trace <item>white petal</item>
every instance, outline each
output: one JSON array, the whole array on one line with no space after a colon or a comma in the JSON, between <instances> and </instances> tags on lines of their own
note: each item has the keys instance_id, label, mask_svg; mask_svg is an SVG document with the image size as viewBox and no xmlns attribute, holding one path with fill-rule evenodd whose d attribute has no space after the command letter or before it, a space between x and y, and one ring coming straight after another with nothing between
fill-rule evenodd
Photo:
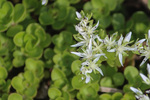
<instances>
[{"instance_id":1,"label":"white petal","mask_svg":"<svg viewBox=\"0 0 150 100\"><path fill-rule=\"evenodd\" d=\"M90 62L86 61L81 64L82 66L89 65L89 63Z\"/></svg>"},{"instance_id":2,"label":"white petal","mask_svg":"<svg viewBox=\"0 0 150 100\"><path fill-rule=\"evenodd\" d=\"M48 0L42 0L42 5L46 5L48 2Z\"/></svg>"},{"instance_id":3,"label":"white petal","mask_svg":"<svg viewBox=\"0 0 150 100\"><path fill-rule=\"evenodd\" d=\"M150 64L147 64L147 69L149 76L150 74Z\"/></svg>"},{"instance_id":4,"label":"white petal","mask_svg":"<svg viewBox=\"0 0 150 100\"><path fill-rule=\"evenodd\" d=\"M75 25L75 30L77 31L81 34L82 34L81 31L82 33L83 29L77 25Z\"/></svg>"},{"instance_id":5,"label":"white petal","mask_svg":"<svg viewBox=\"0 0 150 100\"><path fill-rule=\"evenodd\" d=\"M139 95L143 95L143 93L139 90L133 87L130 87L131 90L135 93Z\"/></svg>"},{"instance_id":6,"label":"white petal","mask_svg":"<svg viewBox=\"0 0 150 100\"><path fill-rule=\"evenodd\" d=\"M104 76L102 71L99 67L95 67L96 70L100 72L99 73L103 76Z\"/></svg>"},{"instance_id":7,"label":"white petal","mask_svg":"<svg viewBox=\"0 0 150 100\"><path fill-rule=\"evenodd\" d=\"M126 47L125 46L125 50L131 51L136 50L136 48Z\"/></svg>"},{"instance_id":8,"label":"white petal","mask_svg":"<svg viewBox=\"0 0 150 100\"><path fill-rule=\"evenodd\" d=\"M86 70L85 74L90 73L92 73L92 69L88 69L90 70Z\"/></svg>"},{"instance_id":9,"label":"white petal","mask_svg":"<svg viewBox=\"0 0 150 100\"><path fill-rule=\"evenodd\" d=\"M119 60L122 66L123 66L123 61L122 63L123 58L122 60L122 55L123 54L119 53Z\"/></svg>"},{"instance_id":10,"label":"white petal","mask_svg":"<svg viewBox=\"0 0 150 100\"><path fill-rule=\"evenodd\" d=\"M138 41L138 43L142 43L147 39L142 39Z\"/></svg>"},{"instance_id":11,"label":"white petal","mask_svg":"<svg viewBox=\"0 0 150 100\"><path fill-rule=\"evenodd\" d=\"M103 41L97 34L96 37L100 42L104 42Z\"/></svg>"},{"instance_id":12,"label":"white petal","mask_svg":"<svg viewBox=\"0 0 150 100\"><path fill-rule=\"evenodd\" d=\"M92 48L92 39L90 39L89 44L89 48L88 48L91 52Z\"/></svg>"},{"instance_id":13,"label":"white petal","mask_svg":"<svg viewBox=\"0 0 150 100\"><path fill-rule=\"evenodd\" d=\"M100 54L95 54L94 57L96 58L101 56L105 56L103 57L107 58L104 53Z\"/></svg>"},{"instance_id":14,"label":"white petal","mask_svg":"<svg viewBox=\"0 0 150 100\"><path fill-rule=\"evenodd\" d=\"M147 95L143 95L142 98L138 99L141 100L150 100L150 99Z\"/></svg>"},{"instance_id":15,"label":"white petal","mask_svg":"<svg viewBox=\"0 0 150 100\"><path fill-rule=\"evenodd\" d=\"M93 62L96 63L99 59L101 57L98 57L94 59Z\"/></svg>"},{"instance_id":16,"label":"white petal","mask_svg":"<svg viewBox=\"0 0 150 100\"><path fill-rule=\"evenodd\" d=\"M146 82L149 80L144 74L140 73L140 75L145 83L148 84L150 83Z\"/></svg>"},{"instance_id":17,"label":"white petal","mask_svg":"<svg viewBox=\"0 0 150 100\"><path fill-rule=\"evenodd\" d=\"M77 18L79 19L83 18L82 17L80 13L76 11Z\"/></svg>"},{"instance_id":18,"label":"white petal","mask_svg":"<svg viewBox=\"0 0 150 100\"><path fill-rule=\"evenodd\" d=\"M146 62L148 58L146 56L141 63L140 66L141 66Z\"/></svg>"},{"instance_id":19,"label":"white petal","mask_svg":"<svg viewBox=\"0 0 150 100\"><path fill-rule=\"evenodd\" d=\"M115 49L111 49L106 51L110 52L115 52L117 50Z\"/></svg>"},{"instance_id":20,"label":"white petal","mask_svg":"<svg viewBox=\"0 0 150 100\"><path fill-rule=\"evenodd\" d=\"M77 47L81 46L85 44L85 41L81 41L81 42L76 43L78 44L71 45L71 47Z\"/></svg>"},{"instance_id":21,"label":"white petal","mask_svg":"<svg viewBox=\"0 0 150 100\"><path fill-rule=\"evenodd\" d=\"M71 53L76 55L80 57L84 57L84 54L79 52L71 52Z\"/></svg>"},{"instance_id":22,"label":"white petal","mask_svg":"<svg viewBox=\"0 0 150 100\"><path fill-rule=\"evenodd\" d=\"M124 40L124 42L129 42L130 41L132 32L129 32L126 36Z\"/></svg>"},{"instance_id":23,"label":"white petal","mask_svg":"<svg viewBox=\"0 0 150 100\"><path fill-rule=\"evenodd\" d=\"M92 29L93 30L97 29L97 28L99 24L99 20L97 23Z\"/></svg>"},{"instance_id":24,"label":"white petal","mask_svg":"<svg viewBox=\"0 0 150 100\"><path fill-rule=\"evenodd\" d=\"M123 36L121 35L120 39L118 41L118 45L121 45L122 44Z\"/></svg>"},{"instance_id":25,"label":"white petal","mask_svg":"<svg viewBox=\"0 0 150 100\"><path fill-rule=\"evenodd\" d=\"M90 76L86 76L86 80L85 83L88 83L90 80Z\"/></svg>"},{"instance_id":26,"label":"white petal","mask_svg":"<svg viewBox=\"0 0 150 100\"><path fill-rule=\"evenodd\" d=\"M150 30L148 30L148 39L150 39Z\"/></svg>"}]
</instances>

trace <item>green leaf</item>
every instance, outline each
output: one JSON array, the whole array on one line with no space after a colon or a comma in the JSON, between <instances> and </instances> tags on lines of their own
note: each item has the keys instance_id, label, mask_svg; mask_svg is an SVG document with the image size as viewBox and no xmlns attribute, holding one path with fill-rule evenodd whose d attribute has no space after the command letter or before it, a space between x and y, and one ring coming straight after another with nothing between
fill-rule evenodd
<instances>
[{"instance_id":1,"label":"green leaf","mask_svg":"<svg viewBox=\"0 0 150 100\"><path fill-rule=\"evenodd\" d=\"M23 98L20 94L16 93L11 93L8 98L8 100L23 100Z\"/></svg>"},{"instance_id":2,"label":"green leaf","mask_svg":"<svg viewBox=\"0 0 150 100\"><path fill-rule=\"evenodd\" d=\"M60 79L64 79L65 78L65 74L59 69L57 68L55 68L52 70L51 77L53 81Z\"/></svg>"},{"instance_id":3,"label":"green leaf","mask_svg":"<svg viewBox=\"0 0 150 100\"><path fill-rule=\"evenodd\" d=\"M121 100L122 96L123 97L122 93L118 92L115 92L112 96L112 100Z\"/></svg>"},{"instance_id":4,"label":"green leaf","mask_svg":"<svg viewBox=\"0 0 150 100\"><path fill-rule=\"evenodd\" d=\"M23 41L25 34L26 33L22 31L18 33L14 36L13 40L15 44L16 45L20 47L23 47L24 45L24 41Z\"/></svg>"},{"instance_id":5,"label":"green leaf","mask_svg":"<svg viewBox=\"0 0 150 100\"><path fill-rule=\"evenodd\" d=\"M34 33L35 33L35 35L40 41L44 41L46 39L46 35L44 29L42 28L37 28Z\"/></svg>"},{"instance_id":6,"label":"green leaf","mask_svg":"<svg viewBox=\"0 0 150 100\"><path fill-rule=\"evenodd\" d=\"M21 25L14 25L16 26L12 26L8 29L6 34L8 35L6 36L13 37L18 33L23 30L23 26Z\"/></svg>"},{"instance_id":7,"label":"green leaf","mask_svg":"<svg viewBox=\"0 0 150 100\"><path fill-rule=\"evenodd\" d=\"M42 12L41 14L40 12L39 20L42 25L49 25L53 24L55 20L54 19L54 18L50 12Z\"/></svg>"},{"instance_id":8,"label":"green leaf","mask_svg":"<svg viewBox=\"0 0 150 100\"><path fill-rule=\"evenodd\" d=\"M104 5L102 1L103 0L91 0L91 2L94 8L102 8Z\"/></svg>"},{"instance_id":9,"label":"green leaf","mask_svg":"<svg viewBox=\"0 0 150 100\"><path fill-rule=\"evenodd\" d=\"M45 37L46 35L46 39L45 40L40 42L40 46L43 48L48 47L51 43L51 38L50 34L46 34Z\"/></svg>"},{"instance_id":10,"label":"green leaf","mask_svg":"<svg viewBox=\"0 0 150 100\"><path fill-rule=\"evenodd\" d=\"M55 86L60 89L64 87L66 84L66 80L62 79L58 79L54 81L54 86Z\"/></svg>"},{"instance_id":11,"label":"green leaf","mask_svg":"<svg viewBox=\"0 0 150 100\"><path fill-rule=\"evenodd\" d=\"M12 62L13 64L13 66L17 68L18 67L22 67L24 65L25 59L23 56L17 56L19 57L15 57Z\"/></svg>"},{"instance_id":12,"label":"green leaf","mask_svg":"<svg viewBox=\"0 0 150 100\"><path fill-rule=\"evenodd\" d=\"M6 83L6 82L4 79L0 79L0 89L3 89Z\"/></svg>"},{"instance_id":13,"label":"green leaf","mask_svg":"<svg viewBox=\"0 0 150 100\"><path fill-rule=\"evenodd\" d=\"M100 86L109 87L114 87L113 84L112 79L109 77L105 77L103 78L102 78L100 82Z\"/></svg>"},{"instance_id":14,"label":"green leaf","mask_svg":"<svg viewBox=\"0 0 150 100\"><path fill-rule=\"evenodd\" d=\"M54 55L54 51L50 48L46 48L48 49L45 49L44 54L44 58L47 59L52 59Z\"/></svg>"},{"instance_id":15,"label":"green leaf","mask_svg":"<svg viewBox=\"0 0 150 100\"><path fill-rule=\"evenodd\" d=\"M112 98L110 94L105 94L107 93L103 94L99 96L99 100L112 100Z\"/></svg>"},{"instance_id":16,"label":"green leaf","mask_svg":"<svg viewBox=\"0 0 150 100\"><path fill-rule=\"evenodd\" d=\"M102 0L103 4L105 4L105 6L109 8L110 12L111 11L115 10L116 7L118 2L116 1L118 0Z\"/></svg>"},{"instance_id":17,"label":"green leaf","mask_svg":"<svg viewBox=\"0 0 150 100\"><path fill-rule=\"evenodd\" d=\"M76 75L78 76L74 76L71 82L73 87L73 88L78 89L79 89L85 85L85 83L82 79L82 76L80 75Z\"/></svg>"},{"instance_id":18,"label":"green leaf","mask_svg":"<svg viewBox=\"0 0 150 100\"><path fill-rule=\"evenodd\" d=\"M132 84L132 82L133 84L135 80L138 75L139 74L137 69L135 67L131 66L127 66L124 71L124 75L125 77L128 81L128 82Z\"/></svg>"},{"instance_id":19,"label":"green leaf","mask_svg":"<svg viewBox=\"0 0 150 100\"><path fill-rule=\"evenodd\" d=\"M134 95L130 93L126 93L121 100L136 100L135 96Z\"/></svg>"},{"instance_id":20,"label":"green leaf","mask_svg":"<svg viewBox=\"0 0 150 100\"><path fill-rule=\"evenodd\" d=\"M81 61L80 60L76 60L74 61L73 61L71 65L71 69L74 74L78 74L76 73L79 72L81 67Z\"/></svg>"},{"instance_id":21,"label":"green leaf","mask_svg":"<svg viewBox=\"0 0 150 100\"><path fill-rule=\"evenodd\" d=\"M56 98L61 96L62 94L60 90L56 88L49 88L48 91L48 95L50 98L51 99L56 99Z\"/></svg>"},{"instance_id":22,"label":"green leaf","mask_svg":"<svg viewBox=\"0 0 150 100\"><path fill-rule=\"evenodd\" d=\"M52 24L52 28L56 30L58 30L62 29L65 25L65 20L54 20L56 21ZM60 25L60 23L61 23L61 24Z\"/></svg>"},{"instance_id":23,"label":"green leaf","mask_svg":"<svg viewBox=\"0 0 150 100\"><path fill-rule=\"evenodd\" d=\"M26 10L23 4L16 4L14 10L13 22L14 21L16 23L20 22L24 20L26 15Z\"/></svg>"},{"instance_id":24,"label":"green leaf","mask_svg":"<svg viewBox=\"0 0 150 100\"><path fill-rule=\"evenodd\" d=\"M38 8L39 8L41 4L42 3L37 0L23 0L23 4L27 10L32 11L33 11Z\"/></svg>"},{"instance_id":25,"label":"green leaf","mask_svg":"<svg viewBox=\"0 0 150 100\"><path fill-rule=\"evenodd\" d=\"M123 85L125 78L124 80L124 75L122 73L118 72L119 73L115 73L112 78L114 83L114 85L119 86Z\"/></svg>"},{"instance_id":26,"label":"green leaf","mask_svg":"<svg viewBox=\"0 0 150 100\"><path fill-rule=\"evenodd\" d=\"M104 29L108 27L111 23L111 19L112 21L111 16L105 16L103 17L102 17L98 19L100 23L99 26Z\"/></svg>"},{"instance_id":27,"label":"green leaf","mask_svg":"<svg viewBox=\"0 0 150 100\"><path fill-rule=\"evenodd\" d=\"M112 77L116 72L117 74L117 67L113 67L107 66L106 69L106 76Z\"/></svg>"},{"instance_id":28,"label":"green leaf","mask_svg":"<svg viewBox=\"0 0 150 100\"><path fill-rule=\"evenodd\" d=\"M81 1L79 0L68 0L70 4L76 4L77 3Z\"/></svg>"},{"instance_id":29,"label":"green leaf","mask_svg":"<svg viewBox=\"0 0 150 100\"><path fill-rule=\"evenodd\" d=\"M123 90L125 93L130 92L131 92L130 86L131 87L133 85L129 84L125 84L123 88Z\"/></svg>"},{"instance_id":30,"label":"green leaf","mask_svg":"<svg viewBox=\"0 0 150 100\"><path fill-rule=\"evenodd\" d=\"M40 58L41 57L43 52L43 48L42 48L38 46L35 47L33 42L32 41L28 41L25 46L25 50L30 57Z\"/></svg>"},{"instance_id":31,"label":"green leaf","mask_svg":"<svg viewBox=\"0 0 150 100\"><path fill-rule=\"evenodd\" d=\"M97 91L92 87L90 86L86 86L82 88L81 89L80 91L83 98L83 100L96 100L97 95Z\"/></svg>"},{"instance_id":32,"label":"green leaf","mask_svg":"<svg viewBox=\"0 0 150 100\"><path fill-rule=\"evenodd\" d=\"M124 29L125 21L125 20L124 16L120 13L115 13L113 16L112 22L114 30L117 30L115 31L119 30Z\"/></svg>"},{"instance_id":33,"label":"green leaf","mask_svg":"<svg viewBox=\"0 0 150 100\"><path fill-rule=\"evenodd\" d=\"M31 71L28 70L24 72L24 77L27 81L32 83L34 80L34 73Z\"/></svg>"},{"instance_id":34,"label":"green leaf","mask_svg":"<svg viewBox=\"0 0 150 100\"><path fill-rule=\"evenodd\" d=\"M57 100L66 100L62 97L58 97L58 98L55 99Z\"/></svg>"},{"instance_id":35,"label":"green leaf","mask_svg":"<svg viewBox=\"0 0 150 100\"><path fill-rule=\"evenodd\" d=\"M24 92L26 96L31 97L32 97L32 98L36 96L37 92L37 89L33 86L29 87L24 91L26 92Z\"/></svg>"},{"instance_id":36,"label":"green leaf","mask_svg":"<svg viewBox=\"0 0 150 100\"><path fill-rule=\"evenodd\" d=\"M15 90L16 88L16 91L22 92L24 89L25 88L23 84L23 80L20 76L17 76L13 77L13 78L11 82L12 85Z\"/></svg>"},{"instance_id":37,"label":"green leaf","mask_svg":"<svg viewBox=\"0 0 150 100\"><path fill-rule=\"evenodd\" d=\"M3 67L0 66L0 79L6 79L8 75L7 70Z\"/></svg>"}]
</instances>

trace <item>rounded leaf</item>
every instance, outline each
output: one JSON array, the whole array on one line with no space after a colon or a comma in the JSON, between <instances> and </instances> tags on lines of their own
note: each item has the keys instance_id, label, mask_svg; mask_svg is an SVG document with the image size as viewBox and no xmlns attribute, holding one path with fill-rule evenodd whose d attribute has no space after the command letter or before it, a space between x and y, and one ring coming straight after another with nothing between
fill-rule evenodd
<instances>
[{"instance_id":1,"label":"rounded leaf","mask_svg":"<svg viewBox=\"0 0 150 100\"><path fill-rule=\"evenodd\" d=\"M72 72L75 73L79 71L80 71L81 65L81 61L80 60L76 60L72 62L71 67Z\"/></svg>"},{"instance_id":2,"label":"rounded leaf","mask_svg":"<svg viewBox=\"0 0 150 100\"><path fill-rule=\"evenodd\" d=\"M18 91L23 91L24 89L23 80L20 76L16 76L15 78L14 76L11 82L12 85L14 89L16 89Z\"/></svg>"},{"instance_id":3,"label":"rounded leaf","mask_svg":"<svg viewBox=\"0 0 150 100\"><path fill-rule=\"evenodd\" d=\"M8 100L23 100L23 98L20 94L16 93L13 93L8 96Z\"/></svg>"},{"instance_id":4,"label":"rounded leaf","mask_svg":"<svg viewBox=\"0 0 150 100\"><path fill-rule=\"evenodd\" d=\"M60 90L56 88L49 88L48 91L48 95L50 98L51 99L56 99L56 98L61 96L62 94Z\"/></svg>"},{"instance_id":5,"label":"rounded leaf","mask_svg":"<svg viewBox=\"0 0 150 100\"><path fill-rule=\"evenodd\" d=\"M0 79L6 79L8 74L6 69L4 67L0 67Z\"/></svg>"},{"instance_id":6,"label":"rounded leaf","mask_svg":"<svg viewBox=\"0 0 150 100\"><path fill-rule=\"evenodd\" d=\"M24 41L25 31L24 33L23 31L18 33L14 36L13 40L15 44L16 45L20 47L23 47L24 46L24 42L23 39Z\"/></svg>"},{"instance_id":7,"label":"rounded leaf","mask_svg":"<svg viewBox=\"0 0 150 100\"><path fill-rule=\"evenodd\" d=\"M12 26L8 29L6 34L8 35L6 36L13 37L19 32L23 30L23 26L21 25L14 25L16 26Z\"/></svg>"},{"instance_id":8,"label":"rounded leaf","mask_svg":"<svg viewBox=\"0 0 150 100\"><path fill-rule=\"evenodd\" d=\"M134 83L135 80L138 75L139 74L137 69L135 67L131 66L127 66L124 71L124 75L126 79L127 79L129 83Z\"/></svg>"},{"instance_id":9,"label":"rounded leaf","mask_svg":"<svg viewBox=\"0 0 150 100\"><path fill-rule=\"evenodd\" d=\"M74 76L71 82L73 87L73 88L78 89L79 89L85 85L85 83L82 79L82 76L80 75L76 75L78 76Z\"/></svg>"},{"instance_id":10,"label":"rounded leaf","mask_svg":"<svg viewBox=\"0 0 150 100\"><path fill-rule=\"evenodd\" d=\"M14 10L13 22L14 21L16 23L20 22L24 20L26 14L26 10L24 6L22 5L24 4L16 4Z\"/></svg>"},{"instance_id":11,"label":"rounded leaf","mask_svg":"<svg viewBox=\"0 0 150 100\"><path fill-rule=\"evenodd\" d=\"M119 86L123 85L124 81L124 75L122 73L118 72L119 73L115 73L112 78L113 79L114 85Z\"/></svg>"},{"instance_id":12,"label":"rounded leaf","mask_svg":"<svg viewBox=\"0 0 150 100\"><path fill-rule=\"evenodd\" d=\"M65 74L59 69L57 68L55 68L52 70L51 77L54 82L56 80L65 78Z\"/></svg>"},{"instance_id":13,"label":"rounded leaf","mask_svg":"<svg viewBox=\"0 0 150 100\"><path fill-rule=\"evenodd\" d=\"M121 100L122 96L123 97L122 93L118 92L114 93L112 96L112 100Z\"/></svg>"},{"instance_id":14,"label":"rounded leaf","mask_svg":"<svg viewBox=\"0 0 150 100\"><path fill-rule=\"evenodd\" d=\"M100 86L109 87L113 87L113 83L111 78L109 77L105 77L103 78L102 78L100 82Z\"/></svg>"}]
</instances>

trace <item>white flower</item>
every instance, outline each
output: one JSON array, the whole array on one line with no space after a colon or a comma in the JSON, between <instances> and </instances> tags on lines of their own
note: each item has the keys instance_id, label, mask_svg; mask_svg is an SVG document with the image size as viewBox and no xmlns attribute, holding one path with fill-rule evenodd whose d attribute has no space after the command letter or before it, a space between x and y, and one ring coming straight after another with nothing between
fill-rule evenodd
<instances>
[{"instance_id":1,"label":"white flower","mask_svg":"<svg viewBox=\"0 0 150 100\"><path fill-rule=\"evenodd\" d=\"M147 39L142 39L138 41L134 44L134 50L132 51L139 51L140 52L143 48L142 43Z\"/></svg>"},{"instance_id":2,"label":"white flower","mask_svg":"<svg viewBox=\"0 0 150 100\"><path fill-rule=\"evenodd\" d=\"M87 74L92 73L92 71L93 71L97 70L103 77L103 73L102 70L97 66L99 65L95 63L99 60L99 57L98 57L96 58L92 61L86 61L82 63L82 66L80 70L82 73L83 74L84 74L86 78L85 82L88 83L89 82L91 78L89 77L91 76ZM84 79L82 76L82 81Z\"/></svg>"},{"instance_id":3,"label":"white flower","mask_svg":"<svg viewBox=\"0 0 150 100\"><path fill-rule=\"evenodd\" d=\"M111 52L115 52L116 50L116 55L118 55L120 64L123 66L123 61L122 63L123 55L124 54L126 54L125 50L126 51L135 50L133 48L126 46L131 42L129 42L131 38L131 34L133 33L129 32L124 39L123 41L123 37L122 34L120 38L117 42L117 47L106 51Z\"/></svg>"},{"instance_id":4,"label":"white flower","mask_svg":"<svg viewBox=\"0 0 150 100\"><path fill-rule=\"evenodd\" d=\"M116 33L114 33L110 38L107 36L105 37L104 42L105 46L106 46L108 51L113 47L116 45L116 40L113 39L114 36L118 34Z\"/></svg>"},{"instance_id":5,"label":"white flower","mask_svg":"<svg viewBox=\"0 0 150 100\"><path fill-rule=\"evenodd\" d=\"M143 94L142 91L133 87L130 87L131 90L136 94L135 97L139 100L150 100L148 96Z\"/></svg>"},{"instance_id":6,"label":"white flower","mask_svg":"<svg viewBox=\"0 0 150 100\"><path fill-rule=\"evenodd\" d=\"M148 85L150 85L150 65L148 63L147 65L148 77L141 73L140 74L140 75L145 83Z\"/></svg>"},{"instance_id":7,"label":"white flower","mask_svg":"<svg viewBox=\"0 0 150 100\"><path fill-rule=\"evenodd\" d=\"M82 66L80 70L82 73L83 74L87 77L86 78L85 83L88 83L90 80L90 75L87 74L92 73L92 69L89 69L83 66ZM84 79L82 76L82 81Z\"/></svg>"},{"instance_id":8,"label":"white flower","mask_svg":"<svg viewBox=\"0 0 150 100\"><path fill-rule=\"evenodd\" d=\"M150 79L143 74L141 72L140 75L145 83L149 85L150 85Z\"/></svg>"},{"instance_id":9,"label":"white flower","mask_svg":"<svg viewBox=\"0 0 150 100\"><path fill-rule=\"evenodd\" d=\"M149 46L150 38L150 29L148 32L148 38L146 42L146 46L144 46L144 50L141 50L140 53L142 53L141 56L145 56L145 57L141 63L140 66L142 66L150 57L150 44Z\"/></svg>"},{"instance_id":10,"label":"white flower","mask_svg":"<svg viewBox=\"0 0 150 100\"><path fill-rule=\"evenodd\" d=\"M92 45L92 40L91 38L87 49L82 51L85 53L77 52L70 52L72 53L87 60L89 61L93 59L93 58L97 58L101 56L105 56L105 54L93 54Z\"/></svg>"}]
</instances>

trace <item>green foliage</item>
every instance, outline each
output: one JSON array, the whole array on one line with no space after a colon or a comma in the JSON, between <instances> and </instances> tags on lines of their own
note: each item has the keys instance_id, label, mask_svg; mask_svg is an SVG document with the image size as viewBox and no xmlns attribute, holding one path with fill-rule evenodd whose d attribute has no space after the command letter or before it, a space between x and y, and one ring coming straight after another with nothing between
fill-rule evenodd
<instances>
[{"instance_id":1,"label":"green foliage","mask_svg":"<svg viewBox=\"0 0 150 100\"><path fill-rule=\"evenodd\" d=\"M96 32L103 40L107 34L110 35L115 32L123 34L132 31L134 35L132 37L133 39L140 38L140 39L144 37L143 33L147 33L150 26L149 16L144 10L133 12L130 15L124 5L124 0L50 0L44 5L41 4L42 0L0 0L0 100L30 100L37 99L43 96L41 90L46 87L45 94L48 94L48 99L57 100L71 100L75 99L82 100L136 100L130 89L131 86L140 87L144 91L150 87L143 83L139 73L142 69L137 69L138 66L130 66L131 62L127 59L131 59L133 55L129 57L123 58L125 65L122 69L120 66L119 59L117 58L115 53L109 53L104 52L108 58L101 57L97 64L102 69L104 76L100 75L97 70L95 73L88 73L92 78L90 82L86 84L85 81L85 76L82 75L81 70L82 64L81 60L76 60L80 58L70 53L75 50L79 51L81 50L77 48L73 48L69 45L76 44L75 40L79 41L78 35L76 30L74 26L75 26L77 22L76 17L76 11L80 11L82 10L90 15L92 13L94 25L98 20L100 23L98 29ZM100 92L99 87L104 87L115 88L123 90L124 94L118 92L114 93L106 93ZM150 8L150 1L148 1L148 8ZM101 61L106 60L106 63ZM118 38L118 34L115 38Z\"/></svg>"},{"instance_id":2,"label":"green foliage","mask_svg":"<svg viewBox=\"0 0 150 100\"><path fill-rule=\"evenodd\" d=\"M14 93L13 93L9 95L8 100L23 100L23 98L20 94Z\"/></svg>"},{"instance_id":3,"label":"green foliage","mask_svg":"<svg viewBox=\"0 0 150 100\"><path fill-rule=\"evenodd\" d=\"M125 77L131 85L132 84L135 82L136 78L138 75L139 74L137 69L136 68L132 66L128 66L128 68L127 66L124 72Z\"/></svg>"}]
</instances>

